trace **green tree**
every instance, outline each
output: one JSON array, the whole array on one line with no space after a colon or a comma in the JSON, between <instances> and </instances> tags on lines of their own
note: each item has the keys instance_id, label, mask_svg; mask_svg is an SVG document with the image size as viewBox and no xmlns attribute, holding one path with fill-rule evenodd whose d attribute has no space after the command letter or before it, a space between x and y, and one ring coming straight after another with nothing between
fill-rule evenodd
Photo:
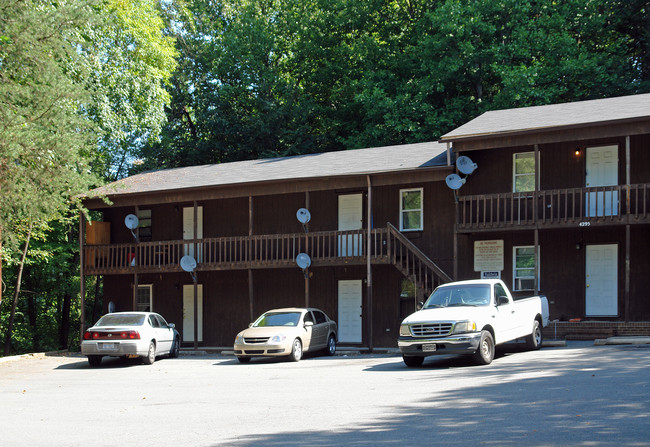
<instances>
[{"instance_id":1,"label":"green tree","mask_svg":"<svg viewBox=\"0 0 650 447\"><path fill-rule=\"evenodd\" d=\"M169 102L170 97L166 87L175 68L177 54L172 37L164 34L166 26L157 2L153 0L106 0L95 10L101 20L90 24L83 32L84 40L80 62L86 76L83 80L91 97L83 108L89 119L97 125L99 156L94 169L108 179L113 180L124 176L141 146L157 139L163 124L166 120L165 107Z\"/></svg>"}]
</instances>

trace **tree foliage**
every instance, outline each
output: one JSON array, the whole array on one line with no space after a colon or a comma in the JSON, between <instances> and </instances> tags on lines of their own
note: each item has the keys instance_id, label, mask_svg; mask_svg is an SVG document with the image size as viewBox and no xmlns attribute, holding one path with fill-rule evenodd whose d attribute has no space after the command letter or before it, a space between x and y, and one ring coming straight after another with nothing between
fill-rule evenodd
<instances>
[{"instance_id":1,"label":"tree foliage","mask_svg":"<svg viewBox=\"0 0 650 447\"><path fill-rule=\"evenodd\" d=\"M7 336L6 353L11 347L20 349L20 323L13 334L14 315L20 321L21 311L28 304L32 330L41 330L45 323L34 326L40 303L63 299L61 322L63 336L59 337L60 345L67 347L67 334L73 298L77 301L79 287L77 250L74 235L75 222L68 220L79 204L77 198L104 177L125 175L122 166L134 153L134 148L156 138L165 119L164 106L170 101L165 86L175 66L175 51L171 38L165 36L162 14L154 0L0 0L0 256L5 267L1 290L14 299L0 307L0 320ZM38 280L39 275L55 271L48 263L56 259L64 264L55 266L71 271L54 277L54 281ZM30 288L22 290L22 272ZM39 245L39 250L30 249L30 241ZM53 292L53 288L66 291L63 295ZM48 253L42 253L43 247L49 247ZM42 312L52 312L46 305Z\"/></svg>"},{"instance_id":2,"label":"tree foliage","mask_svg":"<svg viewBox=\"0 0 650 447\"><path fill-rule=\"evenodd\" d=\"M480 1L440 0L426 3L418 0L265 0L220 0L209 2L197 0L189 3L191 17L176 28L179 39L179 68L173 77L172 102L161 142L143 149L146 169L404 143L433 140L488 109L526 106L598 98L649 91L648 1L604 0L484 0Z\"/></svg>"}]
</instances>

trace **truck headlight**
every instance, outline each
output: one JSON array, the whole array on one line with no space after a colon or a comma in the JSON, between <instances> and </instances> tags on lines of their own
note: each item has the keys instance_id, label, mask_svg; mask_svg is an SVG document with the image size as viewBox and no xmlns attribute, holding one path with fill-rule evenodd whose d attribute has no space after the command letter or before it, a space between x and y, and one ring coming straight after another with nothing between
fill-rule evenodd
<instances>
[{"instance_id":1,"label":"truck headlight","mask_svg":"<svg viewBox=\"0 0 650 447\"><path fill-rule=\"evenodd\" d=\"M457 322L454 326L452 333L461 333L472 332L476 331L476 326L475 322L471 321L465 321L461 322Z\"/></svg>"},{"instance_id":2,"label":"truck headlight","mask_svg":"<svg viewBox=\"0 0 650 447\"><path fill-rule=\"evenodd\" d=\"M405 324L401 324L403 325L400 325L399 335L402 336L409 336L411 335L409 327L409 325Z\"/></svg>"}]
</instances>

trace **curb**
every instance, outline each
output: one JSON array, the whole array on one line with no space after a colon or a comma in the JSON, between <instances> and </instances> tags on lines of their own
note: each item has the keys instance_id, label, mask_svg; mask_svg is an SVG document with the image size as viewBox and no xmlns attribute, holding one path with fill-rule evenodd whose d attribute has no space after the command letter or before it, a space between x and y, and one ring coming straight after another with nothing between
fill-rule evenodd
<instances>
[{"instance_id":1,"label":"curb","mask_svg":"<svg viewBox=\"0 0 650 447\"><path fill-rule=\"evenodd\" d=\"M609 345L635 345L650 344L650 337L641 336L619 337L610 337L606 339L595 339L594 344L598 346Z\"/></svg>"}]
</instances>

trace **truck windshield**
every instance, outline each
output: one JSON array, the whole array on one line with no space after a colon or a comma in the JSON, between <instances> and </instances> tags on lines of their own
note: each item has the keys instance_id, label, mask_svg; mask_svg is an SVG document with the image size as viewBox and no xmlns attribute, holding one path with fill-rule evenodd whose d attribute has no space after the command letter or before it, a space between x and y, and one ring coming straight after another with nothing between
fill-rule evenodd
<instances>
[{"instance_id":1,"label":"truck windshield","mask_svg":"<svg viewBox=\"0 0 650 447\"><path fill-rule=\"evenodd\" d=\"M490 302L490 284L471 284L473 285L451 286L442 286L437 288L432 294L423 306L424 309L442 307L465 306L487 306Z\"/></svg>"}]
</instances>

